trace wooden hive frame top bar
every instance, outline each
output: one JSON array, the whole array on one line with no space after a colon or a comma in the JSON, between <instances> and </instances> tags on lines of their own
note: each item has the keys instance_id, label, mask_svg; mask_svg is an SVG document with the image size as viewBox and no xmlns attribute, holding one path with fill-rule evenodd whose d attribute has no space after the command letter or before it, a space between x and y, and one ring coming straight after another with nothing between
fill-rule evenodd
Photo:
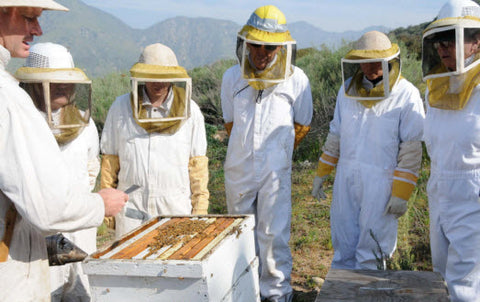
<instances>
[{"instance_id":1,"label":"wooden hive frame top bar","mask_svg":"<svg viewBox=\"0 0 480 302\"><path fill-rule=\"evenodd\" d=\"M208 215L202 217L178 216L158 217L154 218L147 222L139 228L129 233L105 249L92 255L93 259L123 259L142 260L146 259L151 260L155 259L164 260L200 260L212 250L222 239L231 234L239 231L238 227L245 217L241 216ZM158 242L164 242L163 237L169 237L169 241L165 241L165 245L158 244ZM190 230L190 225L194 226L195 231Z\"/></svg>"}]
</instances>

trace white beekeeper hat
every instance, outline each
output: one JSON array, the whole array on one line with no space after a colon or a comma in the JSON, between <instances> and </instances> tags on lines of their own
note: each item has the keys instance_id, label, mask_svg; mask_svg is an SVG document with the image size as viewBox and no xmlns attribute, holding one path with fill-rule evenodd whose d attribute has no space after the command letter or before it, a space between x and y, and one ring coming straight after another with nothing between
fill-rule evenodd
<instances>
[{"instance_id":1,"label":"white beekeeper hat","mask_svg":"<svg viewBox=\"0 0 480 302\"><path fill-rule=\"evenodd\" d=\"M48 42L44 43L38 43L31 46L30 51L29 57L27 58L25 66L27 67L42 68L74 68L74 64L73 59L70 53L67 48L61 45Z\"/></svg>"},{"instance_id":2,"label":"white beekeeper hat","mask_svg":"<svg viewBox=\"0 0 480 302\"><path fill-rule=\"evenodd\" d=\"M18 69L15 75L20 81L27 82L41 82L45 81L60 82L91 83L91 82L84 72L80 68L75 68L73 59L68 49L61 45L48 42L44 43L38 43L31 46L29 56L26 61L25 66Z\"/></svg>"},{"instance_id":3,"label":"white beekeeper hat","mask_svg":"<svg viewBox=\"0 0 480 302\"><path fill-rule=\"evenodd\" d=\"M172 50L168 47L160 43L157 43L146 46L139 59L139 62L149 65L170 66L178 66L178 62L176 56Z\"/></svg>"},{"instance_id":4,"label":"white beekeeper hat","mask_svg":"<svg viewBox=\"0 0 480 302\"><path fill-rule=\"evenodd\" d=\"M0 0L0 7L30 7L41 8L45 10L51 10L68 11L69 9L59 4L52 0Z\"/></svg>"}]
</instances>

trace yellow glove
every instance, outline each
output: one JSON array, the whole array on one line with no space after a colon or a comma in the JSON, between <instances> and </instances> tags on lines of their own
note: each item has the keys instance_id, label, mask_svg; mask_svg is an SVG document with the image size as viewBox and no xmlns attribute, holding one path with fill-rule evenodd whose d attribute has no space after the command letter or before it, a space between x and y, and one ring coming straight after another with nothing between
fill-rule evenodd
<instances>
[{"instance_id":1,"label":"yellow glove","mask_svg":"<svg viewBox=\"0 0 480 302\"><path fill-rule=\"evenodd\" d=\"M295 135L294 147L295 149L304 138L307 135L311 128L310 126L298 124L299 123L294 123Z\"/></svg>"},{"instance_id":2,"label":"yellow glove","mask_svg":"<svg viewBox=\"0 0 480 302\"><path fill-rule=\"evenodd\" d=\"M101 173L101 188L116 188L118 184L118 175L120 168L120 164L118 155L102 154Z\"/></svg>"},{"instance_id":3,"label":"yellow glove","mask_svg":"<svg viewBox=\"0 0 480 302\"><path fill-rule=\"evenodd\" d=\"M233 122L228 122L230 123L225 123L224 126L227 132L228 136L230 136L233 126Z\"/></svg>"},{"instance_id":4,"label":"yellow glove","mask_svg":"<svg viewBox=\"0 0 480 302\"><path fill-rule=\"evenodd\" d=\"M103 222L107 227L111 229L115 229L115 217L113 216L109 216L111 217L104 217Z\"/></svg>"},{"instance_id":5,"label":"yellow glove","mask_svg":"<svg viewBox=\"0 0 480 302\"><path fill-rule=\"evenodd\" d=\"M396 170L394 171L392 187L392 196L396 196L408 202L411 194L415 187L418 176L417 174L421 167L422 151L422 147L421 142L417 141L400 142Z\"/></svg>"},{"instance_id":6,"label":"yellow glove","mask_svg":"<svg viewBox=\"0 0 480 302\"><path fill-rule=\"evenodd\" d=\"M100 185L102 189L105 188L116 188L118 184L118 173L120 169L119 157L116 155L102 154L101 171L101 181ZM115 217L104 217L103 222L108 228L115 229Z\"/></svg>"},{"instance_id":7,"label":"yellow glove","mask_svg":"<svg viewBox=\"0 0 480 302\"><path fill-rule=\"evenodd\" d=\"M394 175L392 186L392 195L400 198L404 200L409 200L410 196L414 189L417 179L416 175L409 172L403 171L395 170Z\"/></svg>"},{"instance_id":8,"label":"yellow glove","mask_svg":"<svg viewBox=\"0 0 480 302\"><path fill-rule=\"evenodd\" d=\"M191 198L192 206L192 215L204 215L208 214L209 197L208 184L208 180L209 176L208 171L208 157L204 156L191 157L189 163L189 171L190 185L192 194Z\"/></svg>"}]
</instances>

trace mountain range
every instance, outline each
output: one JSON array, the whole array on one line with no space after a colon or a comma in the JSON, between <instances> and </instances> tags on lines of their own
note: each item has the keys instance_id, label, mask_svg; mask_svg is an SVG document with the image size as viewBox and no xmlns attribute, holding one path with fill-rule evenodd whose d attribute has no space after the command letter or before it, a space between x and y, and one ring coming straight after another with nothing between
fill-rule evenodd
<instances>
[{"instance_id":1,"label":"mountain range","mask_svg":"<svg viewBox=\"0 0 480 302\"><path fill-rule=\"evenodd\" d=\"M62 4L69 8L69 13L45 11L40 19L44 35L35 38L35 42L52 42L61 44L70 49L77 67L83 68L90 77L95 77L114 72L126 72L137 60L142 49L147 45L158 42L162 43L170 47L175 52L180 65L188 69L213 63L221 59L234 58L234 52L237 32L243 26L231 21L209 18L199 18L175 17L157 23L145 29L132 29L121 20L103 11L88 5L80 0L57 0ZM297 48L319 47L323 45L333 48L338 47L343 42L355 40L364 33L373 29L388 33L389 28L381 27L371 27L356 31L350 31L339 33L324 31L306 22L295 22L288 25L290 31L297 43ZM23 64L24 60L16 59L9 65L9 70L13 71Z\"/></svg>"}]
</instances>

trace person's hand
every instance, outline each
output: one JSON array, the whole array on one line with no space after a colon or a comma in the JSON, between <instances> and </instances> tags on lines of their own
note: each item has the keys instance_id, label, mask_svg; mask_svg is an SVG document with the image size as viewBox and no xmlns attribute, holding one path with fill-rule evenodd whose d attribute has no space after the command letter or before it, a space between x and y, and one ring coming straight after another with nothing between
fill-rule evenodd
<instances>
[{"instance_id":1,"label":"person's hand","mask_svg":"<svg viewBox=\"0 0 480 302\"><path fill-rule=\"evenodd\" d=\"M407 209L407 201L398 197L392 195L387 205L385 210L384 215L390 214L395 216L397 219L406 213Z\"/></svg>"},{"instance_id":2,"label":"person's hand","mask_svg":"<svg viewBox=\"0 0 480 302\"><path fill-rule=\"evenodd\" d=\"M323 183L327 176L319 177L320 176L315 176L313 183L313 187L311 195L317 199L319 201L323 199L326 199L326 196L323 190Z\"/></svg>"},{"instance_id":3,"label":"person's hand","mask_svg":"<svg viewBox=\"0 0 480 302\"><path fill-rule=\"evenodd\" d=\"M101 189L98 193L102 197L105 207L105 216L107 217L114 216L122 210L129 198L128 194L127 194L122 191L116 189L110 188Z\"/></svg>"}]
</instances>

